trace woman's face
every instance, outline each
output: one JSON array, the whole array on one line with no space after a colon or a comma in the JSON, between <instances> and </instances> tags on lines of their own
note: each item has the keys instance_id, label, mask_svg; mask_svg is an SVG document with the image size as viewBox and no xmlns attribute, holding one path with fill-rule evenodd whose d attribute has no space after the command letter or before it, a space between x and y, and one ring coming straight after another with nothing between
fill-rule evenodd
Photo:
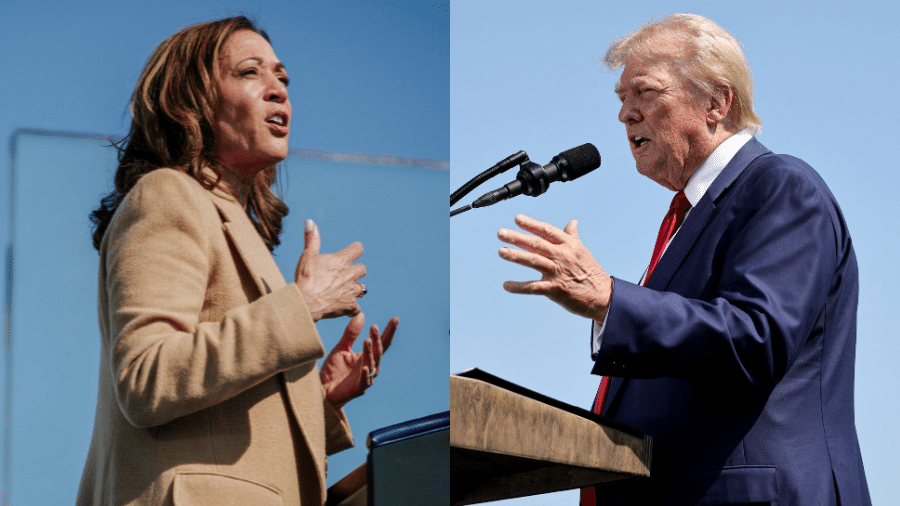
<instances>
[{"instance_id":1,"label":"woman's face","mask_svg":"<svg viewBox=\"0 0 900 506\"><path fill-rule=\"evenodd\" d=\"M270 44L260 35L249 30L239 30L231 35L223 45L218 63L220 72L217 87L219 98L218 107L213 127L216 139L214 149L218 161L223 167L249 183L258 171L287 157L291 107L286 87L288 80L284 66L277 58Z\"/></svg>"}]
</instances>

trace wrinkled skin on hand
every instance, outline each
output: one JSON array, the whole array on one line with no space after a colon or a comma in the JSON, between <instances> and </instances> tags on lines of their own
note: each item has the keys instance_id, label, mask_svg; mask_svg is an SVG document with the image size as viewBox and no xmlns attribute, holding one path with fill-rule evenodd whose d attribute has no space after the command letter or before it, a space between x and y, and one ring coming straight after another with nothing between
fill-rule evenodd
<instances>
[{"instance_id":1,"label":"wrinkled skin on hand","mask_svg":"<svg viewBox=\"0 0 900 506\"><path fill-rule=\"evenodd\" d=\"M516 215L515 223L531 235L502 228L498 233L498 239L522 250L504 247L499 250L499 256L505 260L537 270L542 275L540 280L519 282L507 280L502 287L510 293L544 295L572 313L601 322L606 318L613 287L612 279L595 260L578 238L577 221L571 220L563 231L546 223L540 222L523 215Z\"/></svg>"},{"instance_id":2,"label":"wrinkled skin on hand","mask_svg":"<svg viewBox=\"0 0 900 506\"><path fill-rule=\"evenodd\" d=\"M304 234L305 246L295 270L295 282L303 295L314 321L345 316L356 316L360 311L357 299L363 295L364 286L357 281L367 273L363 264L352 264L363 254L363 246L358 242L354 242L339 252L330 254L319 254L321 243L318 228L311 220L307 220Z\"/></svg>"}]
</instances>

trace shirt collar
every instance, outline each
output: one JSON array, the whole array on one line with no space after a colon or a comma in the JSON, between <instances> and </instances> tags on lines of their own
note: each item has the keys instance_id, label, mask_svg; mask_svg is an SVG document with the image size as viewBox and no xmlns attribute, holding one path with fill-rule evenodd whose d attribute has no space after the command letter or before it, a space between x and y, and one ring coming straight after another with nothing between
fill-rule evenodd
<instances>
[{"instance_id":1,"label":"shirt collar","mask_svg":"<svg viewBox=\"0 0 900 506\"><path fill-rule=\"evenodd\" d=\"M721 143L701 165L688 181L684 189L685 194L692 207L697 205L715 179L743 146L752 138L754 133L754 129L745 129L736 133Z\"/></svg>"}]
</instances>

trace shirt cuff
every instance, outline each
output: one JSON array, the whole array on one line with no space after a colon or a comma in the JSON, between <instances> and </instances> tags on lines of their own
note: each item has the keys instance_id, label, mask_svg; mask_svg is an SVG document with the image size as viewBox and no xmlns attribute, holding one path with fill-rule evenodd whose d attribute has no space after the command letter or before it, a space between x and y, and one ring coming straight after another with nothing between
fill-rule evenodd
<instances>
[{"instance_id":1,"label":"shirt cuff","mask_svg":"<svg viewBox=\"0 0 900 506\"><path fill-rule=\"evenodd\" d=\"M609 315L609 308L612 304L612 298L610 298L609 307L607 308L607 312L602 322L598 322L597 320L592 320L591 347L591 357L595 362L597 358L602 344L602 338L605 330ZM613 289L614 287L614 282L611 277L611 282L613 282Z\"/></svg>"},{"instance_id":2,"label":"shirt cuff","mask_svg":"<svg viewBox=\"0 0 900 506\"><path fill-rule=\"evenodd\" d=\"M607 318L601 323L592 319L591 351L592 360L596 360L599 353L602 342L602 338L606 327L606 321L609 319Z\"/></svg>"}]
</instances>

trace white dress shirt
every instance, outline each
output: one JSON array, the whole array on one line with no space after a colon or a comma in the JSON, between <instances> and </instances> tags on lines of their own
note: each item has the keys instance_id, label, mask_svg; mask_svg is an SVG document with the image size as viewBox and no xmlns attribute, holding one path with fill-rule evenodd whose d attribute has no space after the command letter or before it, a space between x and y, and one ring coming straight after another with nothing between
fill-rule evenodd
<instances>
[{"instance_id":1,"label":"white dress shirt","mask_svg":"<svg viewBox=\"0 0 900 506\"><path fill-rule=\"evenodd\" d=\"M692 207L696 206L716 178L737 153L753 136L755 131L751 129L746 129L736 133L721 143L701 165L688 181L684 189L685 195ZM592 328L591 350L592 358L596 359L602 342L603 333L605 329L605 319L602 323L594 320ZM691 210L689 210L683 219L687 220ZM646 275L646 269L641 279L641 285ZM677 230L673 237L677 234Z\"/></svg>"}]
</instances>

